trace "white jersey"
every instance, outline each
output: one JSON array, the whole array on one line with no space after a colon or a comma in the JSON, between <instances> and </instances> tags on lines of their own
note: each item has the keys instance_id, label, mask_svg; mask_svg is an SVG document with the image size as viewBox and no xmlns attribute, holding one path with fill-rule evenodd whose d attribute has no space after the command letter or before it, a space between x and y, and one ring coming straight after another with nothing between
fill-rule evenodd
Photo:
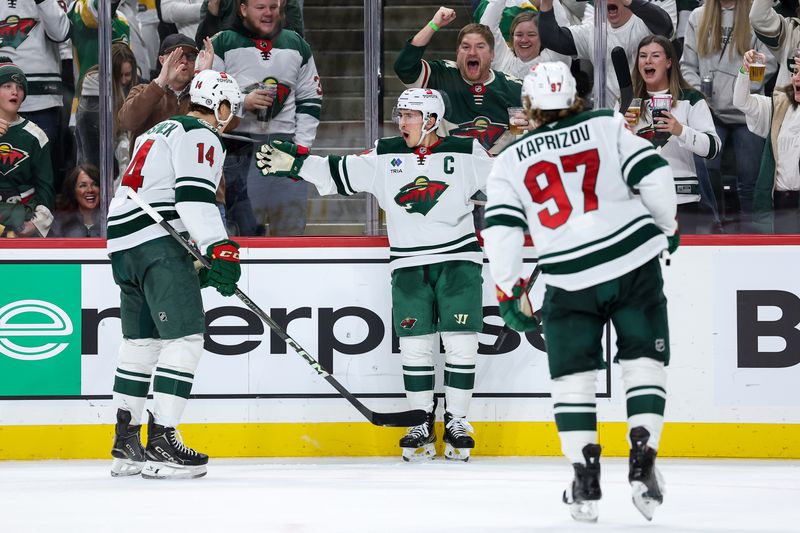
<instances>
[{"instance_id":1,"label":"white jersey","mask_svg":"<svg viewBox=\"0 0 800 533\"><path fill-rule=\"evenodd\" d=\"M202 253L206 253L208 246L228 237L215 202L216 191L221 178L225 152L220 138L207 122L190 116L177 116L161 122L138 137L132 154L131 161L124 173L119 187L109 206L107 248L109 253L131 248L169 234L127 197L128 188L134 188L140 197L157 211L179 232L187 231Z\"/></svg>"},{"instance_id":2,"label":"white jersey","mask_svg":"<svg viewBox=\"0 0 800 533\"><path fill-rule=\"evenodd\" d=\"M505 294L511 294L514 283L521 277L524 230L528 229L538 253L543 278L546 284L572 291L586 288L618 277L635 269L657 255L667 247L666 236L675 233L676 198L669 166L656 152L652 144L627 131L623 116L608 109L581 113L534 130L511 145L495 158L494 166L487 182L486 230L482 231L493 277Z\"/></svg>"},{"instance_id":3,"label":"white jersey","mask_svg":"<svg viewBox=\"0 0 800 533\"><path fill-rule=\"evenodd\" d=\"M409 148L401 137L379 139L374 148L360 155L319 157L310 155L301 168L301 178L314 184L321 195L337 194L350 195L360 192L371 192L386 213L390 254L391 269L457 260L463 260L481 264L483 256L474 228L472 196L484 188L492 163L491 157L474 138L443 137L438 143L430 147Z\"/></svg>"}]
</instances>

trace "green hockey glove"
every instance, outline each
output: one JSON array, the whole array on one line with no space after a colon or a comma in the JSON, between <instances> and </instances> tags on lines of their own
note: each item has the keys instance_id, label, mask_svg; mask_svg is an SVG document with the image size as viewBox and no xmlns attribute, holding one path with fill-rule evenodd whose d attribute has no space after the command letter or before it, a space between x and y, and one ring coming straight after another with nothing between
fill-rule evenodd
<instances>
[{"instance_id":1,"label":"green hockey glove","mask_svg":"<svg viewBox=\"0 0 800 533\"><path fill-rule=\"evenodd\" d=\"M212 261L209 269L202 268L198 273L201 287L213 286L222 296L232 296L235 292L237 283L241 274L241 270L239 262L239 243L226 239L210 245L208 249L208 258Z\"/></svg>"},{"instance_id":2,"label":"green hockey glove","mask_svg":"<svg viewBox=\"0 0 800 533\"><path fill-rule=\"evenodd\" d=\"M517 283L513 286L511 295L506 295L500 287L496 287L500 313L505 323L511 328L517 331L523 332L536 330L539 326L539 320L533 316L533 311L525 288L527 284L526 280L520 278Z\"/></svg>"},{"instance_id":3,"label":"green hockey glove","mask_svg":"<svg viewBox=\"0 0 800 533\"><path fill-rule=\"evenodd\" d=\"M670 255L674 254L677 250L680 244L680 234L678 230L671 236L667 236L668 244L668 248L667 250Z\"/></svg>"},{"instance_id":4,"label":"green hockey glove","mask_svg":"<svg viewBox=\"0 0 800 533\"><path fill-rule=\"evenodd\" d=\"M305 160L309 154L308 148L285 141L275 140L268 144L263 144L256 154L256 165L263 175L269 175L287 177L297 180L302 179L300 175L300 170Z\"/></svg>"}]
</instances>

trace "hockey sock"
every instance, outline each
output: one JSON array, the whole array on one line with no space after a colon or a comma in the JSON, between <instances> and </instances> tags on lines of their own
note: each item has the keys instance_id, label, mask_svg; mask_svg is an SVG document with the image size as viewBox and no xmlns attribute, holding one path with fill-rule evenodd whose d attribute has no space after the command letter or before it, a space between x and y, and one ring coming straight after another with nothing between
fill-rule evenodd
<instances>
[{"instance_id":1,"label":"hockey sock","mask_svg":"<svg viewBox=\"0 0 800 533\"><path fill-rule=\"evenodd\" d=\"M551 393L554 404L555 420L561 442L562 452L572 464L584 464L583 448L588 444L593 444L597 442L597 424L595 392L597 371L592 370L569 375L553 379Z\"/></svg>"},{"instance_id":2,"label":"hockey sock","mask_svg":"<svg viewBox=\"0 0 800 533\"><path fill-rule=\"evenodd\" d=\"M404 385L411 409L421 409L432 413L434 406L434 386L435 374L433 362L433 351L436 344L436 334L415 336L399 338Z\"/></svg>"},{"instance_id":3,"label":"hockey sock","mask_svg":"<svg viewBox=\"0 0 800 533\"><path fill-rule=\"evenodd\" d=\"M154 411L154 419L157 424L168 427L176 427L179 423L192 388L194 378L194 374L203 351L203 334L195 334L175 339L163 340L162 352L156 369L153 387L155 404Z\"/></svg>"},{"instance_id":4,"label":"hockey sock","mask_svg":"<svg viewBox=\"0 0 800 533\"><path fill-rule=\"evenodd\" d=\"M442 332L441 334L446 354L444 374L444 385L446 410L455 417L466 417L474 388L475 374L478 346L478 334L471 332Z\"/></svg>"},{"instance_id":5,"label":"hockey sock","mask_svg":"<svg viewBox=\"0 0 800 533\"><path fill-rule=\"evenodd\" d=\"M123 338L119 351L118 365L115 374L113 389L113 403L116 407L130 412L132 425L140 425L147 395L149 390L154 367L158 359L161 347L161 340L152 338L140 339Z\"/></svg>"},{"instance_id":6,"label":"hockey sock","mask_svg":"<svg viewBox=\"0 0 800 533\"><path fill-rule=\"evenodd\" d=\"M620 360L619 363L622 370L622 379L626 394L626 405L629 431L635 427L641 426L648 430L651 435L647 445L657 450L662 431L666 397L666 370L662 362L646 357L641 358Z\"/></svg>"}]
</instances>

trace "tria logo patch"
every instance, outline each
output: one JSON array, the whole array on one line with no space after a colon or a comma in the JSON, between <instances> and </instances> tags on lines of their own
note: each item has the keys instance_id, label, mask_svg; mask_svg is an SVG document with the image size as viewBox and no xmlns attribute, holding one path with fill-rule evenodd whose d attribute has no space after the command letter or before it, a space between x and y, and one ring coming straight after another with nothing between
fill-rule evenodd
<instances>
[{"instance_id":1,"label":"tria logo patch","mask_svg":"<svg viewBox=\"0 0 800 533\"><path fill-rule=\"evenodd\" d=\"M26 152L15 148L11 145L7 143L0 143L0 174L7 175L18 167L21 162L28 158L29 154Z\"/></svg>"},{"instance_id":2,"label":"tria logo patch","mask_svg":"<svg viewBox=\"0 0 800 533\"><path fill-rule=\"evenodd\" d=\"M22 18L12 15L0 22L0 47L8 47L16 49L26 40L30 33L39 22L31 18Z\"/></svg>"},{"instance_id":3,"label":"tria logo patch","mask_svg":"<svg viewBox=\"0 0 800 533\"><path fill-rule=\"evenodd\" d=\"M486 117L481 116L476 118L471 122L465 122L460 124L449 132L450 135L474 138L478 140L482 147L488 150L494 146L494 145L507 130L507 126L504 124L494 123Z\"/></svg>"},{"instance_id":4,"label":"tria logo patch","mask_svg":"<svg viewBox=\"0 0 800 533\"><path fill-rule=\"evenodd\" d=\"M419 213L425 215L437 204L439 199L449 186L446 182L432 181L424 176L419 176L412 182L402 187L400 191L394 198L395 202L400 206L405 208L408 213Z\"/></svg>"},{"instance_id":5,"label":"tria logo patch","mask_svg":"<svg viewBox=\"0 0 800 533\"><path fill-rule=\"evenodd\" d=\"M401 321L400 326L401 328L406 329L412 329L418 320L415 318L407 317Z\"/></svg>"}]
</instances>

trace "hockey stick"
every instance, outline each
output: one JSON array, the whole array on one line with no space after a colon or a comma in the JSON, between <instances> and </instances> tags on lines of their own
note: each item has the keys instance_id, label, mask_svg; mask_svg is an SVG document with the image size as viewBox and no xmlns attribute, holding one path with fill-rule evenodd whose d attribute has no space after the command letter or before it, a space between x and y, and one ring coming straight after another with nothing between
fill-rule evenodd
<instances>
[{"instance_id":1,"label":"hockey stick","mask_svg":"<svg viewBox=\"0 0 800 533\"><path fill-rule=\"evenodd\" d=\"M630 68L625 51L622 47L618 46L612 49L611 56L613 65L620 90L619 110L624 115L633 99L632 79L631 79Z\"/></svg>"},{"instance_id":2,"label":"hockey stick","mask_svg":"<svg viewBox=\"0 0 800 533\"><path fill-rule=\"evenodd\" d=\"M492 345L495 352L499 351L505 342L506 338L511 330L511 329L508 325L504 324L496 339L495 343ZM528 280L524 289L526 293L529 293L538 277L541 272L539 264L537 264Z\"/></svg>"},{"instance_id":3,"label":"hockey stick","mask_svg":"<svg viewBox=\"0 0 800 533\"><path fill-rule=\"evenodd\" d=\"M414 410L391 413L379 413L370 410L332 376L278 324L237 287L235 291L235 295L301 357L351 404L373 424L386 427L411 426L419 425L425 422L427 414L424 410ZM127 195L132 200L186 249L205 268L210 268L210 261L187 239L179 233L156 211L148 204L132 189L128 188Z\"/></svg>"}]
</instances>

